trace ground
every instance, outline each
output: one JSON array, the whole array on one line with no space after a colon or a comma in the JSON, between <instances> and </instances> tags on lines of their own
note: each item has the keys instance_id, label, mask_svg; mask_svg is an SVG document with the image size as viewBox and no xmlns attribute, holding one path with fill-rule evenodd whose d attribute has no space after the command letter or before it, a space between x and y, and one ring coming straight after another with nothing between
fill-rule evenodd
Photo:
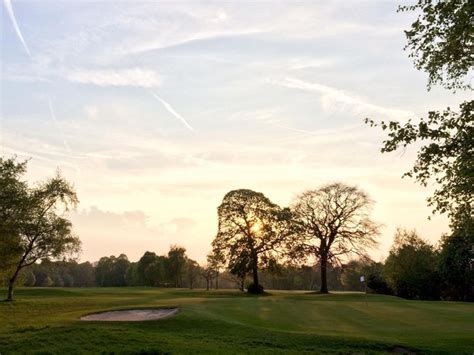
<instances>
[{"instance_id":1,"label":"ground","mask_svg":"<svg viewBox=\"0 0 474 355\"><path fill-rule=\"evenodd\" d=\"M270 295L250 296L232 290L214 291L143 288L31 288L17 290L15 303L0 302L0 354L33 352L66 354L81 353L134 353L149 354L172 353L322 353L372 353L409 350L424 353L474 353L474 304L446 302L409 301L394 297L353 293L339 293L324 295L295 292L272 291ZM82 315L104 310L167 306L176 306L181 309L177 316L161 320L144 322L87 322L78 320Z\"/></svg>"}]
</instances>

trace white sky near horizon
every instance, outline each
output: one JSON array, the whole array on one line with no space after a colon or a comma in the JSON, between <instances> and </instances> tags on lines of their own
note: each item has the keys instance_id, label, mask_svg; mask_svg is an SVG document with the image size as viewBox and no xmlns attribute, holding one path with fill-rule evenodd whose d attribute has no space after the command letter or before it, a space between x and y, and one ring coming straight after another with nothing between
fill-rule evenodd
<instances>
[{"instance_id":1,"label":"white sky near horizon","mask_svg":"<svg viewBox=\"0 0 474 355\"><path fill-rule=\"evenodd\" d=\"M172 243L185 246L190 256L203 263L217 228L217 207L226 192L240 187L257 190L284 207L302 190L335 181L356 185L368 192L375 202L373 218L384 225L378 248L370 253L377 260L387 255L396 227L414 228L434 244L448 228L447 218L436 216L429 220L430 210L424 201L433 188L423 188L401 175L411 167L416 156L416 147L392 154L379 154L384 133L363 123L364 118L405 120L425 115L428 110L455 107L465 96L436 88L426 91L426 74L416 71L403 48L405 41L403 30L407 29L414 16L396 12L397 1L240 2L173 2L15 1L3 0L1 19L1 78L0 155L30 158L28 177L32 183L53 175L57 168L75 185L81 203L72 216L75 230L83 242L82 260L96 261L103 255L126 254L135 261L147 250L165 254Z\"/></svg>"}]
</instances>

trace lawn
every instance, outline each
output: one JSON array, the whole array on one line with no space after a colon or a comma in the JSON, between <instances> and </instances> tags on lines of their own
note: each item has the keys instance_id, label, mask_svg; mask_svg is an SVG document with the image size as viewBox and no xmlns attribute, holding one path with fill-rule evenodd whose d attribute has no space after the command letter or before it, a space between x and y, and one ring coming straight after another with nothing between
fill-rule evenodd
<instances>
[{"instance_id":1,"label":"lawn","mask_svg":"<svg viewBox=\"0 0 474 355\"><path fill-rule=\"evenodd\" d=\"M276 292L263 296L250 296L231 290L214 291L143 288L90 288L86 289L52 288L17 289L15 303L0 302L0 354L33 352L69 354L76 353L134 353L149 354L172 353L344 353L374 353L391 351L399 347L423 353L436 352L474 353L474 304L447 302L408 301L393 297L352 293L339 293L324 295L295 292ZM78 320L81 315L104 310L178 305L180 312L174 317L155 321L141 322L86 322Z\"/></svg>"}]
</instances>

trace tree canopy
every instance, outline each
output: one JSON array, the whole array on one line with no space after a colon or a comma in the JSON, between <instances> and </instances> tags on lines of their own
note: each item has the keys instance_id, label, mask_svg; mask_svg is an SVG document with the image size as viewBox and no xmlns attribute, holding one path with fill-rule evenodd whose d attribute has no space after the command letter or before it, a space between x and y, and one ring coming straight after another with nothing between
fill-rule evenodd
<instances>
[{"instance_id":1,"label":"tree canopy","mask_svg":"<svg viewBox=\"0 0 474 355\"><path fill-rule=\"evenodd\" d=\"M416 21L412 23L410 29L405 31L407 42L405 49L410 51L410 56L414 61L415 67L428 73L429 77L428 87L439 83L450 89L463 89L472 88L468 75L472 70L473 61L474 15L474 2L467 0L435 1L431 0L418 0L417 4L400 6L398 11L405 12L412 11L418 13Z\"/></svg>"},{"instance_id":2,"label":"tree canopy","mask_svg":"<svg viewBox=\"0 0 474 355\"><path fill-rule=\"evenodd\" d=\"M372 202L366 193L356 187L337 183L327 185L315 190L309 190L298 195L291 208L298 231L293 237L289 246L289 254L295 258L304 259L314 257L321 265L321 293L327 293L327 266L329 261L337 261L342 255L355 254L363 255L366 249L376 245L375 237L378 233L378 226L370 218Z\"/></svg>"},{"instance_id":3,"label":"tree canopy","mask_svg":"<svg viewBox=\"0 0 474 355\"><path fill-rule=\"evenodd\" d=\"M259 292L258 269L274 258L290 234L291 226L290 210L280 208L261 193L246 189L232 190L225 195L221 204L218 208L218 232L213 244L213 248L224 256L230 269L237 275L242 276L251 271L253 278L253 286L256 292Z\"/></svg>"},{"instance_id":4,"label":"tree canopy","mask_svg":"<svg viewBox=\"0 0 474 355\"><path fill-rule=\"evenodd\" d=\"M474 202L473 194L474 178L474 100L467 100L459 105L458 112L449 108L442 111L429 111L427 117L415 121L411 120L404 124L394 121L376 123L371 119L364 120L372 126L379 126L388 132L388 138L383 142L382 153L397 151L417 142L421 144L414 167L403 176L414 177L423 187L434 181L437 187L433 195L428 198L428 204L433 208L433 212L447 213L450 218L453 230L463 224L472 225ZM409 57L413 57L415 68L428 72L428 89L435 84L439 84L450 90L462 89L472 91L471 81L473 64L474 6L473 1L457 0L447 1L419 0L416 5L398 7L400 12L412 11L418 14L416 21L412 23L411 28L405 32L407 40L406 50L410 51Z\"/></svg>"},{"instance_id":5,"label":"tree canopy","mask_svg":"<svg viewBox=\"0 0 474 355\"><path fill-rule=\"evenodd\" d=\"M1 238L9 240L8 251L13 246L13 252L9 253L13 266L9 284L8 300L13 300L13 288L20 271L25 267L29 266L41 259L52 258L57 258L67 255L72 255L80 249L80 239L72 233L72 224L64 213L71 207L75 207L78 202L73 186L59 174L43 182L31 187L21 178L26 172L26 162L17 162L15 158L7 159L0 158L0 181L1 187L0 212L2 219L0 230ZM1 247L5 247L4 242Z\"/></svg>"}]
</instances>

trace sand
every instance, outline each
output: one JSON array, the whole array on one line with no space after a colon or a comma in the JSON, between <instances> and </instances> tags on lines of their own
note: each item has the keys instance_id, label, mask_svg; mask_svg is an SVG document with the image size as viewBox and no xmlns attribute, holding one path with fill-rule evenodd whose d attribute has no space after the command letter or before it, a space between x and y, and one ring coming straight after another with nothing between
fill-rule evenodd
<instances>
[{"instance_id":1,"label":"sand","mask_svg":"<svg viewBox=\"0 0 474 355\"><path fill-rule=\"evenodd\" d=\"M169 317L174 315L178 313L178 308L171 308L167 309L137 309L131 310L113 311L91 314L79 318L84 321L147 321L161 319Z\"/></svg>"}]
</instances>

